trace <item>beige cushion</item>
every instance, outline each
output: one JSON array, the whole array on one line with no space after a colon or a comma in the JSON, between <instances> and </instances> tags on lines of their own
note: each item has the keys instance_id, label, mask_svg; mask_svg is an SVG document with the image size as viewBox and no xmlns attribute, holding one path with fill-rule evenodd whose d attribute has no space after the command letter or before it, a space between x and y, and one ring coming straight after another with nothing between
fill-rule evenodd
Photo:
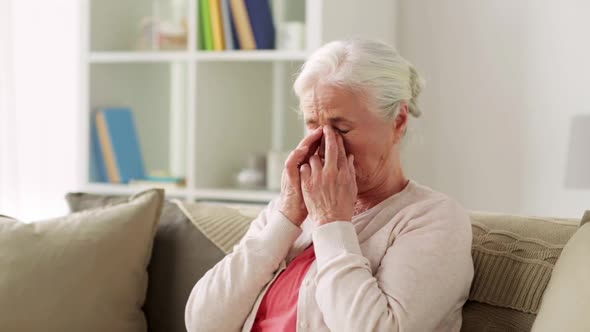
<instances>
[{"instance_id":1,"label":"beige cushion","mask_svg":"<svg viewBox=\"0 0 590 332\"><path fill-rule=\"evenodd\" d=\"M581 332L590 331L590 316L588 312L590 308L590 223L585 223L573 236L565 247L555 266L552 277L543 298L539 312L533 327L534 332L556 331Z\"/></svg>"},{"instance_id":2,"label":"beige cushion","mask_svg":"<svg viewBox=\"0 0 590 332\"><path fill-rule=\"evenodd\" d=\"M164 204L154 242L151 259L148 267L149 281L145 304L143 308L150 332L187 332L184 320L184 310L191 291L198 280L211 268L224 257L225 253L209 240L185 215L175 203L166 200ZM120 204L128 200L123 196L109 196L84 193L70 193L66 197L68 203L73 212L110 205Z\"/></svg>"},{"instance_id":3,"label":"beige cushion","mask_svg":"<svg viewBox=\"0 0 590 332\"><path fill-rule=\"evenodd\" d=\"M146 331L146 322L141 309L144 302L148 278L146 270L150 256L154 236L163 201L163 192L159 190L150 190L132 197L127 203L101 209L89 210L64 217L31 223L25 223L0 217L0 331L60 331L113 332Z\"/></svg>"},{"instance_id":4,"label":"beige cushion","mask_svg":"<svg viewBox=\"0 0 590 332\"><path fill-rule=\"evenodd\" d=\"M463 310L464 324L461 331L467 332L500 330L505 331L529 331L540 306L541 299L549 281L553 267L566 243L578 228L579 219L565 219L530 217L473 212L470 215L472 221L473 239L472 251L475 273L468 301ZM505 313L513 311L510 315Z\"/></svg>"}]
</instances>

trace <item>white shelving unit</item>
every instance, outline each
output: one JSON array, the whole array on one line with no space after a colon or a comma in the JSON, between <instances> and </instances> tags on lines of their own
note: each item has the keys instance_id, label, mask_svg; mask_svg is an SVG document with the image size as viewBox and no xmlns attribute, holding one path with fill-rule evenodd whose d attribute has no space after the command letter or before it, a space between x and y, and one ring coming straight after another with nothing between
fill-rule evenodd
<instances>
[{"instance_id":1,"label":"white shelving unit","mask_svg":"<svg viewBox=\"0 0 590 332\"><path fill-rule=\"evenodd\" d=\"M94 182L90 143L91 112L102 107L113 106L128 106L134 111L147 170L163 169L186 177L187 185L185 189L167 191L167 195L188 199L265 202L273 198L278 193L264 190L239 190L233 184L233 178L250 153L264 154L270 150L290 151L305 133L302 122L293 110L297 107L297 101L290 90L295 73L310 53L321 45L322 41L354 35L365 35L379 37L380 27L354 20L361 6L359 0L271 0L276 27L287 21L303 21L306 28L306 47L299 51L273 50L239 51L203 51L198 49L198 0L158 0L162 3L180 4L185 8L188 31L187 48L182 50L144 51L135 49L139 19L149 16L152 2L143 0L82 0L82 20L81 107L80 140L84 143L79 153L82 172L79 190L107 194L129 194L141 190L135 187ZM391 21L396 12L387 13L390 1L379 1L369 9L377 21L381 19Z\"/></svg>"},{"instance_id":2,"label":"white shelving unit","mask_svg":"<svg viewBox=\"0 0 590 332\"><path fill-rule=\"evenodd\" d=\"M245 61L249 62L256 61L303 61L307 58L308 53L304 51L283 51L262 50L258 51L234 51L212 52L208 51L186 52L90 52L89 57L89 63L134 63L157 62L168 62L191 61L199 62L212 61Z\"/></svg>"}]
</instances>

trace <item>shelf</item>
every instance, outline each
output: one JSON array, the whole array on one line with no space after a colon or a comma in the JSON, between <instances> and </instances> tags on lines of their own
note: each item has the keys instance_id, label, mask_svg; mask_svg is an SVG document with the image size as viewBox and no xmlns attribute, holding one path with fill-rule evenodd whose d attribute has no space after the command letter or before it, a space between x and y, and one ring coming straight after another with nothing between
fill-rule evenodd
<instances>
[{"instance_id":1,"label":"shelf","mask_svg":"<svg viewBox=\"0 0 590 332\"><path fill-rule=\"evenodd\" d=\"M183 51L161 52L146 52L142 51L132 52L90 52L89 57L90 63L128 63L159 62L198 61L204 61L208 62L217 61L304 61L307 57L307 53L302 51L285 51L263 50L257 51L207 51L189 52Z\"/></svg>"},{"instance_id":2,"label":"shelf","mask_svg":"<svg viewBox=\"0 0 590 332\"><path fill-rule=\"evenodd\" d=\"M121 184L99 183L89 183L84 186L81 190L85 192L97 194L110 195L131 195L142 191L147 189L147 187L137 186L132 186ZM187 197L190 195L190 191L186 189L165 189L166 195L178 197Z\"/></svg>"},{"instance_id":3,"label":"shelf","mask_svg":"<svg viewBox=\"0 0 590 332\"><path fill-rule=\"evenodd\" d=\"M167 196L196 199L197 200L212 200L238 202L268 202L278 196L279 192L264 190L221 189L205 189L165 189ZM147 187L122 185L120 184L96 183L89 183L80 190L90 193L109 195L131 195L147 189Z\"/></svg>"},{"instance_id":4,"label":"shelf","mask_svg":"<svg viewBox=\"0 0 590 332\"><path fill-rule=\"evenodd\" d=\"M278 196L279 192L264 190L254 190L232 189L198 189L193 191L193 195L195 199L206 200L220 200L227 201L250 202L268 202Z\"/></svg>"},{"instance_id":5,"label":"shelf","mask_svg":"<svg viewBox=\"0 0 590 332\"><path fill-rule=\"evenodd\" d=\"M256 51L202 51L196 52L195 57L197 61L304 61L307 57L307 53L303 51L287 51L265 50L258 50Z\"/></svg>"},{"instance_id":6,"label":"shelf","mask_svg":"<svg viewBox=\"0 0 590 332\"><path fill-rule=\"evenodd\" d=\"M185 61L191 59L191 54L188 52L179 51L173 52L139 52L91 52L89 56L89 61L92 63L126 63L149 62L168 62Z\"/></svg>"}]
</instances>

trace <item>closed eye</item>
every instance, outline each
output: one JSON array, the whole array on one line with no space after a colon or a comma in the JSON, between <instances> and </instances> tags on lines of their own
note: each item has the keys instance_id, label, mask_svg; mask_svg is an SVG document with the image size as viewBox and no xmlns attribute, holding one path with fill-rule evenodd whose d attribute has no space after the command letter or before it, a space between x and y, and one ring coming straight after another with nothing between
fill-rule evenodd
<instances>
[{"instance_id":1,"label":"closed eye","mask_svg":"<svg viewBox=\"0 0 590 332\"><path fill-rule=\"evenodd\" d=\"M341 129L337 128L334 128L337 132L344 135L345 134L347 134L350 130Z\"/></svg>"}]
</instances>

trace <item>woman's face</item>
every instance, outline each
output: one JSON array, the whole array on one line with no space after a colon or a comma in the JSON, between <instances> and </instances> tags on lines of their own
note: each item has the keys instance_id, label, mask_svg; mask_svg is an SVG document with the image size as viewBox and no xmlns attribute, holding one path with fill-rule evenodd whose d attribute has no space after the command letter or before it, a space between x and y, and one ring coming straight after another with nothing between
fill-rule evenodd
<instances>
[{"instance_id":1,"label":"woman's face","mask_svg":"<svg viewBox=\"0 0 590 332\"><path fill-rule=\"evenodd\" d=\"M398 143L403 135L407 118L407 111L400 122L399 117L395 121L385 119L369 109L371 103L366 102L365 97L343 88L329 85L317 85L315 89L304 95L300 101L300 105L307 128L311 130L323 126L330 126L342 137L347 154L353 154L359 194L366 192L379 185L383 180L392 175L394 166L399 163L399 156ZM324 147L323 140L318 152L323 159Z\"/></svg>"}]
</instances>

